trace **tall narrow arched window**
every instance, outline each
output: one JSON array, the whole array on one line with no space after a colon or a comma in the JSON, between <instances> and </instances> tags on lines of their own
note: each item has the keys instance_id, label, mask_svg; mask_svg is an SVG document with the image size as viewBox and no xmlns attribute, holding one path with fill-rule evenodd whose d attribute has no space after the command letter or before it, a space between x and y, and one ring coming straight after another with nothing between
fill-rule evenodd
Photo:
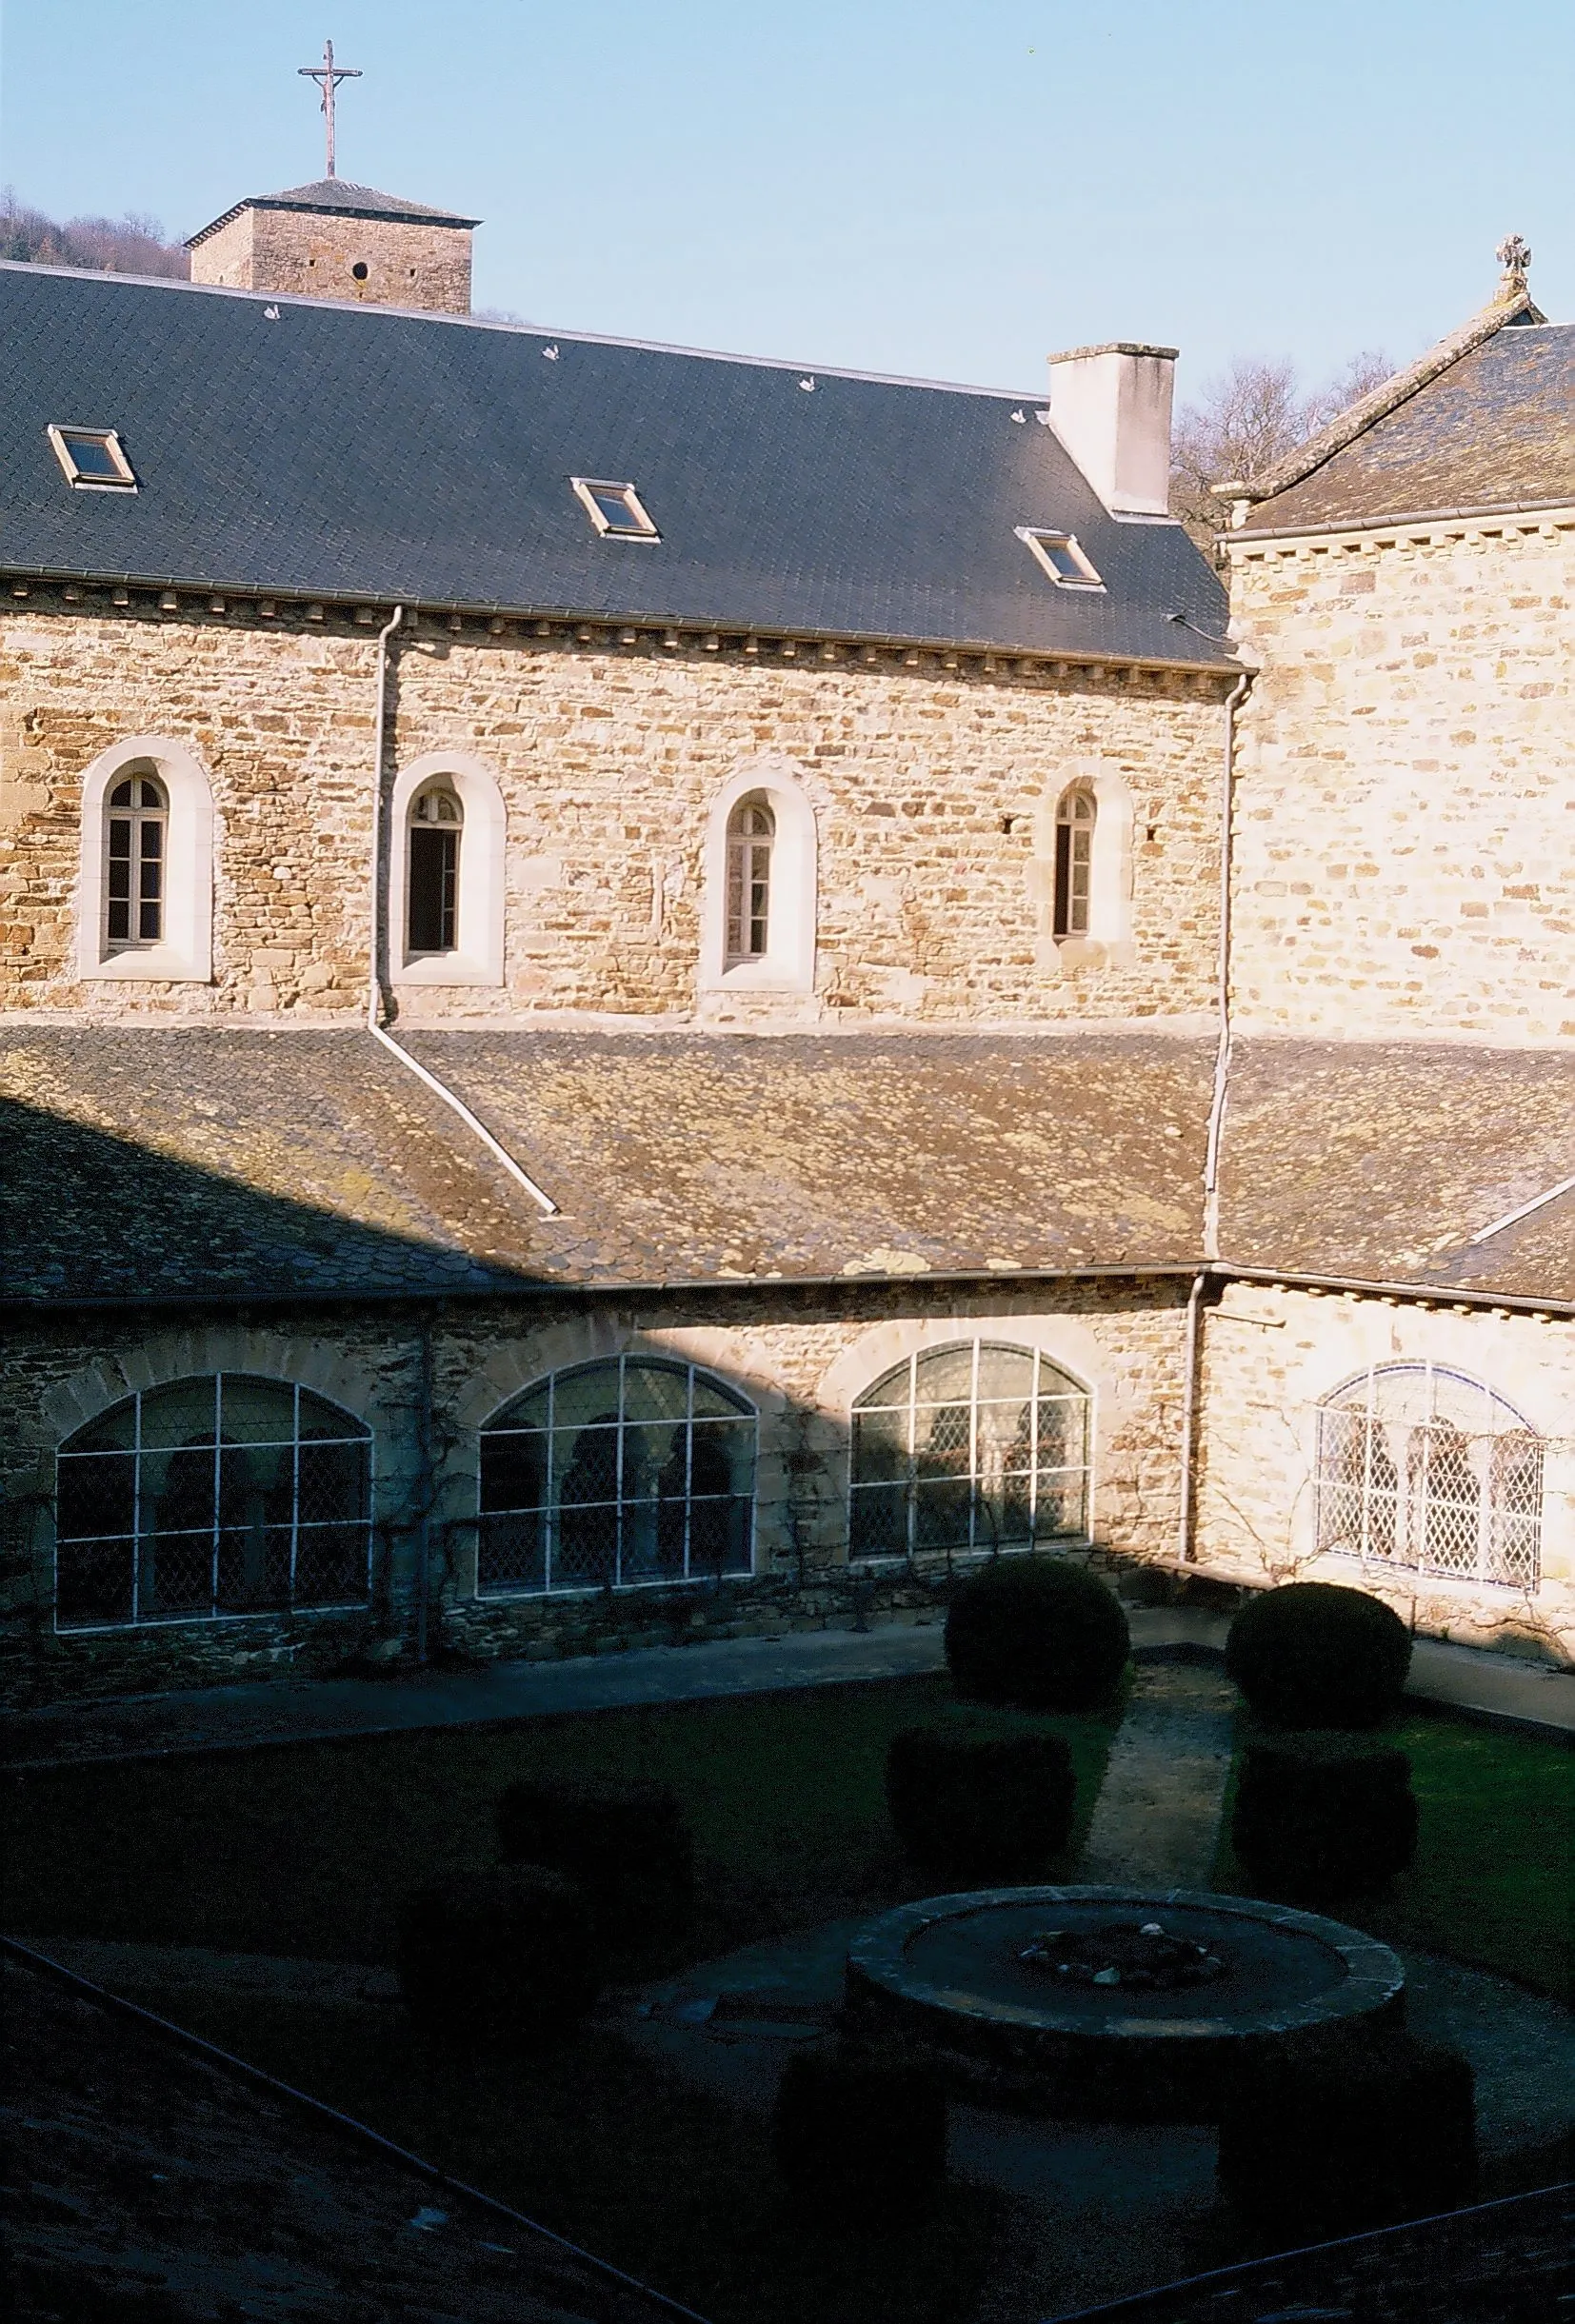
<instances>
[{"instance_id":1,"label":"tall narrow arched window","mask_svg":"<svg viewBox=\"0 0 1575 2324\"><path fill-rule=\"evenodd\" d=\"M738 801L728 820L727 845L727 914L726 961L729 964L764 959L770 949L771 865L776 825L771 808L765 798L755 793Z\"/></svg>"},{"instance_id":2,"label":"tall narrow arched window","mask_svg":"<svg viewBox=\"0 0 1575 2324\"><path fill-rule=\"evenodd\" d=\"M229 1373L189 1379L135 1395L69 1439L57 1455L56 1628L90 1628L364 1602L369 1583L370 1437L364 1424L324 1399L293 1384Z\"/></svg>"},{"instance_id":3,"label":"tall narrow arched window","mask_svg":"<svg viewBox=\"0 0 1575 2324\"><path fill-rule=\"evenodd\" d=\"M535 1385L482 1431L478 1588L482 1595L569 1590L710 1578L751 1571L756 1416L743 1399L690 1364L654 1359L628 1357L565 1370Z\"/></svg>"},{"instance_id":4,"label":"tall narrow arched window","mask_svg":"<svg viewBox=\"0 0 1575 2324\"><path fill-rule=\"evenodd\" d=\"M1087 1535L1089 1478L1089 1394L1035 1349L974 1341L915 1354L871 1386L854 1402L849 1553L857 1558L954 1550L1020 1550Z\"/></svg>"},{"instance_id":5,"label":"tall narrow arched window","mask_svg":"<svg viewBox=\"0 0 1575 2324\"><path fill-rule=\"evenodd\" d=\"M132 767L107 791L103 891L105 910L104 947L105 953L161 944L165 939L168 892L169 798L163 785L150 768Z\"/></svg>"},{"instance_id":6,"label":"tall narrow arched window","mask_svg":"<svg viewBox=\"0 0 1575 2324\"><path fill-rule=\"evenodd\" d=\"M407 821L407 953L415 957L452 953L459 949L460 855L464 811L455 790L445 782L427 785L412 800Z\"/></svg>"},{"instance_id":7,"label":"tall narrow arched window","mask_svg":"<svg viewBox=\"0 0 1575 2324\"><path fill-rule=\"evenodd\" d=\"M1085 937L1089 934L1096 805L1091 790L1078 784L1063 794L1056 811L1053 917L1052 934L1055 938Z\"/></svg>"},{"instance_id":8,"label":"tall narrow arched window","mask_svg":"<svg viewBox=\"0 0 1575 2324\"><path fill-rule=\"evenodd\" d=\"M1544 1443L1510 1406L1481 1383L1431 1363L1376 1366L1338 1391L1319 1410L1317 1535L1319 1549L1431 1575L1531 1589L1539 1583Z\"/></svg>"}]
</instances>

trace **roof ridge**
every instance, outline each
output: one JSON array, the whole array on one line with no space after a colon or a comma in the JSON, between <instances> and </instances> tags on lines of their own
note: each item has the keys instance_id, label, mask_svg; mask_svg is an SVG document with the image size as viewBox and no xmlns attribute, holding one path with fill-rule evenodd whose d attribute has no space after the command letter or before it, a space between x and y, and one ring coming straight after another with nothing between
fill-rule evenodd
<instances>
[{"instance_id":1,"label":"roof ridge","mask_svg":"<svg viewBox=\"0 0 1575 2324\"><path fill-rule=\"evenodd\" d=\"M1260 505L1291 488L1510 323L1523 321L1543 325L1547 319L1535 305L1523 280L1507 297L1498 297L1417 359L1372 388L1255 480L1223 480L1212 487L1221 498Z\"/></svg>"}]
</instances>

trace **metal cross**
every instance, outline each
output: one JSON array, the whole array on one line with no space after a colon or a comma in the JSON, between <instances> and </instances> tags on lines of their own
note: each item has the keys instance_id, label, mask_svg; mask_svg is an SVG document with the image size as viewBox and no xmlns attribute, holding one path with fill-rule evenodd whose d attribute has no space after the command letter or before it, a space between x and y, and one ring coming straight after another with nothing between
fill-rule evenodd
<instances>
[{"instance_id":1,"label":"metal cross","mask_svg":"<svg viewBox=\"0 0 1575 2324\"><path fill-rule=\"evenodd\" d=\"M335 90L338 83L346 78L362 77L360 69L335 67L332 40L326 40L323 64L319 67L298 69L300 77L309 77L322 87L321 108L326 120L327 178L335 177Z\"/></svg>"}]
</instances>

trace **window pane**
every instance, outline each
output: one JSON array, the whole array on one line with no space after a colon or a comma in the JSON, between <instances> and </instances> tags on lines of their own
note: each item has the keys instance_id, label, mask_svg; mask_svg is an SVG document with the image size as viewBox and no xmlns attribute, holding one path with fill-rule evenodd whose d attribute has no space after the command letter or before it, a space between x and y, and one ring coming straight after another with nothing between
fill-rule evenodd
<instances>
[{"instance_id":1,"label":"window pane","mask_svg":"<svg viewBox=\"0 0 1575 2324\"><path fill-rule=\"evenodd\" d=\"M210 1614L213 1605L212 1585L213 1533L162 1531L143 1538L140 1545L139 1611L142 1619L170 1619L185 1616Z\"/></svg>"},{"instance_id":2,"label":"window pane","mask_svg":"<svg viewBox=\"0 0 1575 2324\"><path fill-rule=\"evenodd\" d=\"M216 1418L216 1380L211 1377L180 1381L144 1394L141 1400L141 1433L143 1447L187 1445L198 1441L213 1442Z\"/></svg>"},{"instance_id":3,"label":"window pane","mask_svg":"<svg viewBox=\"0 0 1575 2324\"><path fill-rule=\"evenodd\" d=\"M63 432L65 445L79 475L92 481L123 482L123 471L115 460L108 443L99 436Z\"/></svg>"},{"instance_id":4,"label":"window pane","mask_svg":"<svg viewBox=\"0 0 1575 2324\"><path fill-rule=\"evenodd\" d=\"M902 1411L881 1410L856 1410L853 1416L853 1479L858 1484L906 1478L909 1465L907 1452L908 1415L905 1407Z\"/></svg>"},{"instance_id":5,"label":"window pane","mask_svg":"<svg viewBox=\"0 0 1575 2324\"><path fill-rule=\"evenodd\" d=\"M753 1490L754 1420L736 1416L728 1420L697 1423L691 1433L691 1490L696 1496L728 1492L748 1495Z\"/></svg>"},{"instance_id":6,"label":"window pane","mask_svg":"<svg viewBox=\"0 0 1575 2324\"><path fill-rule=\"evenodd\" d=\"M554 1381L553 1420L559 1430L590 1422L615 1423L619 1416L620 1391L618 1364L599 1364L558 1376Z\"/></svg>"},{"instance_id":7,"label":"window pane","mask_svg":"<svg viewBox=\"0 0 1575 2324\"><path fill-rule=\"evenodd\" d=\"M225 1442L290 1443L294 1434L295 1401L292 1387L242 1375L225 1374L221 1385L221 1432Z\"/></svg>"},{"instance_id":8,"label":"window pane","mask_svg":"<svg viewBox=\"0 0 1575 2324\"><path fill-rule=\"evenodd\" d=\"M1087 1399L1080 1394L1074 1397L1041 1397L1038 1414L1038 1463L1044 1469L1084 1464L1087 1456Z\"/></svg>"},{"instance_id":9,"label":"window pane","mask_svg":"<svg viewBox=\"0 0 1575 2324\"><path fill-rule=\"evenodd\" d=\"M684 1419L688 1406L688 1371L666 1366L629 1361L625 1367L624 1408L626 1420Z\"/></svg>"},{"instance_id":10,"label":"window pane","mask_svg":"<svg viewBox=\"0 0 1575 2324\"><path fill-rule=\"evenodd\" d=\"M627 1502L655 1498L659 1494L682 1498L686 1489L687 1454L685 1426L681 1423L659 1426L633 1426L625 1428L622 1494Z\"/></svg>"},{"instance_id":11,"label":"window pane","mask_svg":"<svg viewBox=\"0 0 1575 2324\"><path fill-rule=\"evenodd\" d=\"M279 1528L258 1524L222 1531L219 1537L216 1602L222 1612L282 1610L289 1605L291 1530L288 1523Z\"/></svg>"},{"instance_id":12,"label":"window pane","mask_svg":"<svg viewBox=\"0 0 1575 2324\"><path fill-rule=\"evenodd\" d=\"M369 1430L349 1413L303 1388L299 1395L299 1432L301 1439L348 1439L369 1440ZM229 1383L227 1379L227 1399L229 1393Z\"/></svg>"},{"instance_id":13,"label":"window pane","mask_svg":"<svg viewBox=\"0 0 1575 2324\"><path fill-rule=\"evenodd\" d=\"M1032 1394L1034 1359L1030 1350L982 1344L979 1351L978 1393L981 1400L1011 1397L1026 1398Z\"/></svg>"},{"instance_id":14,"label":"window pane","mask_svg":"<svg viewBox=\"0 0 1575 2324\"><path fill-rule=\"evenodd\" d=\"M856 1485L851 1500L850 1554L856 1557L907 1554L907 1490L904 1485Z\"/></svg>"},{"instance_id":15,"label":"window pane","mask_svg":"<svg viewBox=\"0 0 1575 2324\"><path fill-rule=\"evenodd\" d=\"M910 1368L905 1362L886 1375L856 1400L856 1410L863 1411L878 1408L891 1408L907 1410L909 1397Z\"/></svg>"},{"instance_id":16,"label":"window pane","mask_svg":"<svg viewBox=\"0 0 1575 2324\"><path fill-rule=\"evenodd\" d=\"M215 1521L217 1485L214 1452L210 1445L201 1444L176 1449L144 1453L141 1463L140 1484L143 1531L187 1532L195 1529L210 1530Z\"/></svg>"},{"instance_id":17,"label":"window pane","mask_svg":"<svg viewBox=\"0 0 1575 2324\"><path fill-rule=\"evenodd\" d=\"M552 1579L557 1587L598 1584L617 1579L618 1512L615 1505L581 1506L565 1503L556 1517Z\"/></svg>"},{"instance_id":18,"label":"window pane","mask_svg":"<svg viewBox=\"0 0 1575 2324\"><path fill-rule=\"evenodd\" d=\"M302 1527L298 1535L293 1602L299 1606L352 1603L365 1599L368 1589L368 1535L364 1523Z\"/></svg>"},{"instance_id":19,"label":"window pane","mask_svg":"<svg viewBox=\"0 0 1575 2324\"><path fill-rule=\"evenodd\" d=\"M413 953L439 953L455 949L457 923L457 874L459 836L454 828L413 824L409 831L408 949Z\"/></svg>"},{"instance_id":20,"label":"window pane","mask_svg":"<svg viewBox=\"0 0 1575 2324\"><path fill-rule=\"evenodd\" d=\"M747 1573L750 1566L750 1500L746 1494L732 1497L693 1500L690 1509L689 1572L696 1576Z\"/></svg>"},{"instance_id":21,"label":"window pane","mask_svg":"<svg viewBox=\"0 0 1575 2324\"><path fill-rule=\"evenodd\" d=\"M970 1413L967 1403L939 1407L921 1408L915 1413L913 1467L917 1477L967 1477L971 1473Z\"/></svg>"},{"instance_id":22,"label":"window pane","mask_svg":"<svg viewBox=\"0 0 1575 2324\"><path fill-rule=\"evenodd\" d=\"M1086 1489L1083 1481L1040 1480L1034 1536L1042 1539L1083 1535L1087 1530L1087 1509Z\"/></svg>"},{"instance_id":23,"label":"window pane","mask_svg":"<svg viewBox=\"0 0 1575 2324\"><path fill-rule=\"evenodd\" d=\"M481 1505L483 1512L545 1508L547 1498L548 1438L543 1431L515 1434L484 1434L481 1440Z\"/></svg>"},{"instance_id":24,"label":"window pane","mask_svg":"<svg viewBox=\"0 0 1575 2324\"><path fill-rule=\"evenodd\" d=\"M539 1510L531 1515L483 1518L478 1543L478 1587L482 1592L517 1589L544 1590L547 1582L547 1512Z\"/></svg>"},{"instance_id":25,"label":"window pane","mask_svg":"<svg viewBox=\"0 0 1575 2324\"><path fill-rule=\"evenodd\" d=\"M369 1513L369 1463L367 1445L360 1443L341 1444L303 1443L298 1454L298 1519L302 1526L323 1523L364 1522Z\"/></svg>"},{"instance_id":26,"label":"window pane","mask_svg":"<svg viewBox=\"0 0 1575 2324\"><path fill-rule=\"evenodd\" d=\"M932 1351L918 1357L915 1375L915 1398L921 1403L970 1399L973 1392L974 1349L970 1345Z\"/></svg>"},{"instance_id":27,"label":"window pane","mask_svg":"<svg viewBox=\"0 0 1575 2324\"><path fill-rule=\"evenodd\" d=\"M553 1440L554 1475L557 1500L568 1505L615 1501L618 1489L618 1432L614 1426L596 1426L572 1432L558 1430Z\"/></svg>"},{"instance_id":28,"label":"window pane","mask_svg":"<svg viewBox=\"0 0 1575 2324\"><path fill-rule=\"evenodd\" d=\"M913 1548L917 1551L967 1548L970 1540L971 1489L967 1480L940 1481L921 1479L913 1488Z\"/></svg>"},{"instance_id":29,"label":"window pane","mask_svg":"<svg viewBox=\"0 0 1575 2324\"><path fill-rule=\"evenodd\" d=\"M130 1452L63 1456L59 1461L56 1533L59 1540L120 1534L130 1535L134 1526L135 1458Z\"/></svg>"},{"instance_id":30,"label":"window pane","mask_svg":"<svg viewBox=\"0 0 1575 2324\"><path fill-rule=\"evenodd\" d=\"M133 1545L128 1539L74 1541L61 1546L57 1554L56 1621L59 1628L130 1621L132 1613Z\"/></svg>"},{"instance_id":31,"label":"window pane","mask_svg":"<svg viewBox=\"0 0 1575 2324\"><path fill-rule=\"evenodd\" d=\"M742 1399L731 1396L698 1373L693 1380L693 1411L697 1418L709 1417L748 1418L752 1425L752 1416L748 1416Z\"/></svg>"}]
</instances>

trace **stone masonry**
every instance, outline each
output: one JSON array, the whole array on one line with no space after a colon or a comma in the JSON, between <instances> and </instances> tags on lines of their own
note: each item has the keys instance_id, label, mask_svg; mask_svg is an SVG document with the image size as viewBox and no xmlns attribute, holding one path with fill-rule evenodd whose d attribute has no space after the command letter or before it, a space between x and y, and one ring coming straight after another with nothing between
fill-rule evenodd
<instances>
[{"instance_id":1,"label":"stone masonry","mask_svg":"<svg viewBox=\"0 0 1575 2324\"><path fill-rule=\"evenodd\" d=\"M191 249L190 280L198 284L461 314L469 313L471 294L471 234L469 228L383 217L370 218L327 209L291 209L244 206L235 215L197 240Z\"/></svg>"}]
</instances>

